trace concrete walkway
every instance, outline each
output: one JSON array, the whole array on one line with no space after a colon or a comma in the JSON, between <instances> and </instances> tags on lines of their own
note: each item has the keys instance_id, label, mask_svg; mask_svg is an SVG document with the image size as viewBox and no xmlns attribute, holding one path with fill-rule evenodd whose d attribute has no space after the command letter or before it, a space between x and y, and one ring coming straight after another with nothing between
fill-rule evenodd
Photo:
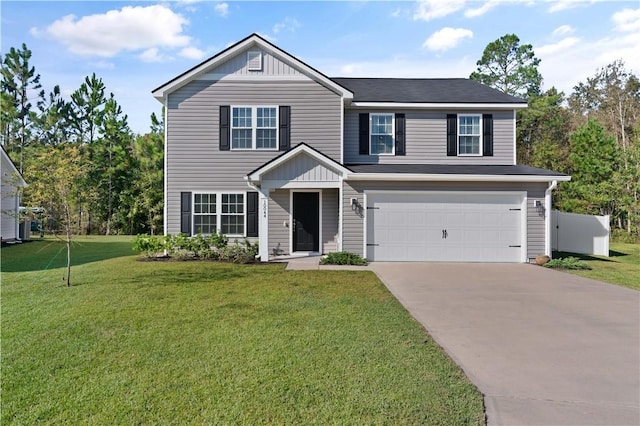
<instances>
[{"instance_id":1,"label":"concrete walkway","mask_svg":"<svg viewBox=\"0 0 640 426\"><path fill-rule=\"evenodd\" d=\"M515 264L378 263L374 261L370 267L417 320L423 324L429 333L448 353L484 395L488 425L640 425L640 292L531 265Z\"/></svg>"}]
</instances>

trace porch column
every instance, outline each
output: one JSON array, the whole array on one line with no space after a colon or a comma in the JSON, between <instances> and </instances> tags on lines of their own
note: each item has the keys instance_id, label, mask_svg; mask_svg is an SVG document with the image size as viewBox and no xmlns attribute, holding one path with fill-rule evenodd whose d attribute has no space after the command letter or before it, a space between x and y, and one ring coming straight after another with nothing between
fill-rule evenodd
<instances>
[{"instance_id":1,"label":"porch column","mask_svg":"<svg viewBox=\"0 0 640 426\"><path fill-rule=\"evenodd\" d=\"M268 212L269 192L269 188L262 188L259 193L259 201L258 199L259 207L259 253L261 262L268 262L269 258L268 241L269 243L268 232Z\"/></svg>"}]
</instances>

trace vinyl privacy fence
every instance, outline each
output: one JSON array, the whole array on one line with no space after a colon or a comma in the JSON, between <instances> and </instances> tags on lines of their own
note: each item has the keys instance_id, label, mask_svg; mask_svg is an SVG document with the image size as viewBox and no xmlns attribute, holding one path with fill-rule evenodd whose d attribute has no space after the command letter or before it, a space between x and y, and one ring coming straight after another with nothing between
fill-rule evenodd
<instances>
[{"instance_id":1,"label":"vinyl privacy fence","mask_svg":"<svg viewBox=\"0 0 640 426\"><path fill-rule=\"evenodd\" d=\"M551 215L552 219L552 250L584 254L609 256L609 235L610 231L609 216L599 216L561 212L557 210L553 210Z\"/></svg>"}]
</instances>

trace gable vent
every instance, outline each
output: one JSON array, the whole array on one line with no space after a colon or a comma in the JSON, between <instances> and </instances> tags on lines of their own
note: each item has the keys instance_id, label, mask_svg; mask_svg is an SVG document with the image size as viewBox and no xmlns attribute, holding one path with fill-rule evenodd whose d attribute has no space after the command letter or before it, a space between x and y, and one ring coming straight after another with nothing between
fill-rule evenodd
<instances>
[{"instance_id":1,"label":"gable vent","mask_svg":"<svg viewBox=\"0 0 640 426\"><path fill-rule=\"evenodd\" d=\"M262 51L248 51L247 56L247 69L250 71L262 71Z\"/></svg>"}]
</instances>

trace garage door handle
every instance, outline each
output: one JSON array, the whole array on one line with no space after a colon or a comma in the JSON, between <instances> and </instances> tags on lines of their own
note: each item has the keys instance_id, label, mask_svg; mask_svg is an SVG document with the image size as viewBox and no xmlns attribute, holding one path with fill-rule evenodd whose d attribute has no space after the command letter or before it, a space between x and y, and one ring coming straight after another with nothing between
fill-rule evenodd
<instances>
[{"instance_id":1,"label":"garage door handle","mask_svg":"<svg viewBox=\"0 0 640 426\"><path fill-rule=\"evenodd\" d=\"M442 230L442 238L445 239L448 237L448 232L445 228L445 230Z\"/></svg>"},{"instance_id":2,"label":"garage door handle","mask_svg":"<svg viewBox=\"0 0 640 426\"><path fill-rule=\"evenodd\" d=\"M379 246L379 244L369 243L367 243L367 246Z\"/></svg>"},{"instance_id":3,"label":"garage door handle","mask_svg":"<svg viewBox=\"0 0 640 426\"><path fill-rule=\"evenodd\" d=\"M509 247L518 248L522 247L520 246L522 245L509 245Z\"/></svg>"}]
</instances>

